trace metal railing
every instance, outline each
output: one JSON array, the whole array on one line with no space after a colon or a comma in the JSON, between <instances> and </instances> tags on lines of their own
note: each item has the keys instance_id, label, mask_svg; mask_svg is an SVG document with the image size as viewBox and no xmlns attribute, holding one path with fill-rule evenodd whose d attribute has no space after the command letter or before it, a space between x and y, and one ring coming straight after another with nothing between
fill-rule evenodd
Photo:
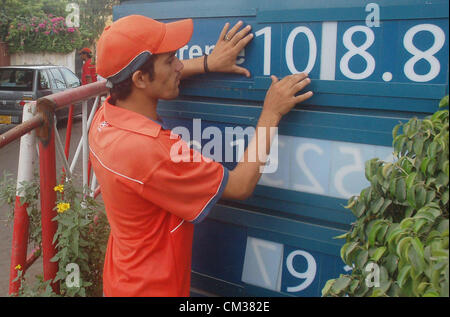
<instances>
[{"instance_id":1,"label":"metal railing","mask_svg":"<svg viewBox=\"0 0 450 317\"><path fill-rule=\"evenodd\" d=\"M56 185L56 150L63 160L63 167L66 177L71 178L77 160L81 152L83 161L83 185L84 189L89 183L89 161L88 130L100 101L100 96L107 94L106 82L102 81L61 92L41 98L34 102L27 103L24 107L23 123L0 135L0 149L15 140L21 137L18 172L16 202L14 214L13 237L12 241L10 275L9 294L17 294L20 288L20 280L16 280L18 264L23 270L23 274L38 257L35 249L27 258L29 222L26 204L22 204L19 194L19 188L24 181L30 181L33 176L33 167L35 159L36 145L35 140L38 140L40 187L40 194L42 237L42 249L44 281L53 280L58 272L58 262L49 261L56 255L56 243L52 242L57 229L57 223L51 220L56 216L55 206L57 193L53 190ZM72 126L73 105L82 102L82 136L70 166L68 160ZM64 149L56 126L55 111L65 107L70 107L66 135L66 145ZM88 119L88 101L92 98L96 98L91 112ZM59 293L59 283L51 283L54 292ZM90 189L95 190L95 174ZM99 189L94 193L98 195Z\"/></svg>"}]
</instances>

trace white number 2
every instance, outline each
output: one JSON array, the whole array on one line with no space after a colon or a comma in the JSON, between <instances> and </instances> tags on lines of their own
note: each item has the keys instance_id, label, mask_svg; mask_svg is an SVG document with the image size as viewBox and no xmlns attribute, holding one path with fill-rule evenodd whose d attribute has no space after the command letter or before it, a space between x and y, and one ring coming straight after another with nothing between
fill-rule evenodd
<instances>
[{"instance_id":1,"label":"white number 2","mask_svg":"<svg viewBox=\"0 0 450 317\"><path fill-rule=\"evenodd\" d=\"M311 171L307 166L305 160L305 153L308 151L313 151L320 155L323 155L323 150L318 146L314 144L309 143L305 143L300 146L297 151L296 155L297 161L301 169L305 174L306 178L309 180L310 184L294 184L295 190L308 192L320 194L324 194L325 190L322 187L319 182L314 176L314 175Z\"/></svg>"}]
</instances>

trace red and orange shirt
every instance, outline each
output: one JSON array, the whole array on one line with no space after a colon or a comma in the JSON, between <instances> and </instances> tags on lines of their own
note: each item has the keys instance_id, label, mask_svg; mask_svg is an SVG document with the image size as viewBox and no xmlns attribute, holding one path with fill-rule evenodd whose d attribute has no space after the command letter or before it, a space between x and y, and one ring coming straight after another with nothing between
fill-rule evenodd
<instances>
[{"instance_id":1,"label":"red and orange shirt","mask_svg":"<svg viewBox=\"0 0 450 317\"><path fill-rule=\"evenodd\" d=\"M185 142L178 136L173 134L161 124L137 113L110 104L108 99L96 114L91 126L89 136L90 156L95 173L101 187L102 196L111 230L106 253L103 276L105 296L189 296L192 246L194 223L201 221L221 196L228 180L228 170L220 164L211 160L203 160L191 162L175 162L171 157L172 146L177 142ZM191 157L200 154L189 148Z\"/></svg>"},{"instance_id":2,"label":"red and orange shirt","mask_svg":"<svg viewBox=\"0 0 450 317\"><path fill-rule=\"evenodd\" d=\"M92 59L89 59L85 61L82 68L82 85L85 85L89 83L87 80L87 76L90 76L92 80L92 82L96 82L97 80L96 68L95 65L92 64Z\"/></svg>"}]
</instances>

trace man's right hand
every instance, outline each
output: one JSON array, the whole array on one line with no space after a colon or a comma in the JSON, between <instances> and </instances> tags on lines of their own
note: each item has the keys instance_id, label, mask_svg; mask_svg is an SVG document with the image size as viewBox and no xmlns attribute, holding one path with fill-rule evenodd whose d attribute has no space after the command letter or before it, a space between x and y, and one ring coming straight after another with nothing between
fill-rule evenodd
<instances>
[{"instance_id":1,"label":"man's right hand","mask_svg":"<svg viewBox=\"0 0 450 317\"><path fill-rule=\"evenodd\" d=\"M297 104L312 97L313 93L309 91L300 95L296 96L296 94L307 86L311 81L306 73L301 73L284 77L281 81L275 75L271 75L272 83L266 95L263 107L263 112L269 113L277 116L279 119L286 114Z\"/></svg>"}]
</instances>

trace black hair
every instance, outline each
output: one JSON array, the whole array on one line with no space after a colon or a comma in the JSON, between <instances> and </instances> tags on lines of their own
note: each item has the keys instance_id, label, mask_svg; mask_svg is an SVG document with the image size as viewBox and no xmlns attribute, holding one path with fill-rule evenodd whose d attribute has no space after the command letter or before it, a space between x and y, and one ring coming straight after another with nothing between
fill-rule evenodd
<instances>
[{"instance_id":1,"label":"black hair","mask_svg":"<svg viewBox=\"0 0 450 317\"><path fill-rule=\"evenodd\" d=\"M131 93L133 84L132 79L132 75L120 83L115 83L113 87L110 90L110 96L111 94L110 103L115 105L117 100L123 100L127 98ZM154 67L155 55L151 55L150 57L138 70L142 71L144 74L148 74L151 81L154 79Z\"/></svg>"}]
</instances>

